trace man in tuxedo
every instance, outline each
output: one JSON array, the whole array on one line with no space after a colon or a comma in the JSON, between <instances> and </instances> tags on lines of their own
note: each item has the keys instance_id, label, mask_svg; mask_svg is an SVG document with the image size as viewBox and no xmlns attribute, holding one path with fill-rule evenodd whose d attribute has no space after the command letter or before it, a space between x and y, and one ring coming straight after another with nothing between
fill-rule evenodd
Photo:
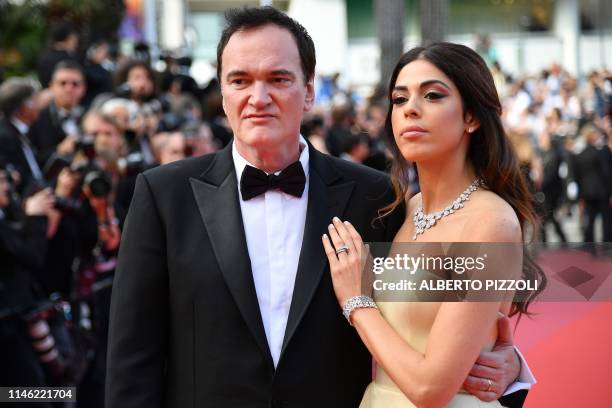
<instances>
[{"instance_id":1,"label":"man in tuxedo","mask_svg":"<svg viewBox=\"0 0 612 408\"><path fill-rule=\"evenodd\" d=\"M39 116L30 129L29 136L33 144L38 150L41 159L44 164L53 153L64 154L74 154L75 143L80 137L79 124L83 111L79 104L85 93L85 81L83 71L79 63L71 60L66 60L58 63L53 72L49 86L52 95L52 99L48 106L42 109Z\"/></svg>"},{"instance_id":2,"label":"man in tuxedo","mask_svg":"<svg viewBox=\"0 0 612 408\"><path fill-rule=\"evenodd\" d=\"M30 127L39 115L39 107L35 88L27 79L15 77L7 80L0 87L0 112L2 116L0 120L0 159L13 166L19 175L18 185L15 187L20 195L36 189L43 183L43 176L40 165L39 157L36 150L32 145L27 135Z\"/></svg>"},{"instance_id":3,"label":"man in tuxedo","mask_svg":"<svg viewBox=\"0 0 612 408\"><path fill-rule=\"evenodd\" d=\"M334 215L351 222L367 241L391 241L404 219L404 208L381 220L377 218L378 210L394 199L386 174L319 153L299 135L301 116L312 107L315 52L312 41L302 26L271 7L231 11L218 47L218 72L227 116L234 133L234 141L218 153L181 161L147 171L139 177L124 232L112 296L106 393L106 407L357 407L371 376L371 358L353 329L343 317L333 291L321 238ZM496 386L505 388L518 374L518 360L510 350L504 383Z\"/></svg>"}]
</instances>

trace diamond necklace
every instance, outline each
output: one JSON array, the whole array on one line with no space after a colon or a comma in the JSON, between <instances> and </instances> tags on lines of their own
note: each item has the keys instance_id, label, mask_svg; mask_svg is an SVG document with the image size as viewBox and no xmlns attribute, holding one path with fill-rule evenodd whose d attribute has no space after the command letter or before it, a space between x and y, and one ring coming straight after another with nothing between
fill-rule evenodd
<instances>
[{"instance_id":1,"label":"diamond necklace","mask_svg":"<svg viewBox=\"0 0 612 408\"><path fill-rule=\"evenodd\" d=\"M434 226L438 220L455 212L464 206L464 202L469 200L469 196L483 184L481 179L479 177L469 185L467 189L460 194L451 204L442 210L431 214L424 214L423 211L422 205L415 210L413 218L413 223L415 227L415 233L412 240L416 240L418 235L423 234L427 228L428 229Z\"/></svg>"}]
</instances>

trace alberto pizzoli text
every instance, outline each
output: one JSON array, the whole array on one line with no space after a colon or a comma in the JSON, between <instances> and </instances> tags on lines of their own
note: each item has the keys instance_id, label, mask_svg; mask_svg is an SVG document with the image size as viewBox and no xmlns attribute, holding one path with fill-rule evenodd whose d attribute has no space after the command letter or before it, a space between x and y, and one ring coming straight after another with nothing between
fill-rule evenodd
<instances>
[{"instance_id":1,"label":"alberto pizzoli text","mask_svg":"<svg viewBox=\"0 0 612 408\"><path fill-rule=\"evenodd\" d=\"M378 279L373 282L373 288L377 291L478 291L482 290L503 291L522 291L526 290L533 291L538 291L538 280L518 280L488 279L484 280L472 279L443 280L435 279L415 281L405 279L394 282L388 282Z\"/></svg>"}]
</instances>

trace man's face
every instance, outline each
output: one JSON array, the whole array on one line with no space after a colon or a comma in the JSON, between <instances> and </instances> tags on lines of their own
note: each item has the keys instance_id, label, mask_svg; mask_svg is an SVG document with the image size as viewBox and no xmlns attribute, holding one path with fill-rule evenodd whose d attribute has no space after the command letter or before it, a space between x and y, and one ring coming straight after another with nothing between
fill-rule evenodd
<instances>
[{"instance_id":1,"label":"man's face","mask_svg":"<svg viewBox=\"0 0 612 408\"><path fill-rule=\"evenodd\" d=\"M167 139L160 150L160 164L166 164L174 162L185 158L185 150L186 144L184 136L181 132L174 132L161 136L167 138Z\"/></svg>"},{"instance_id":2,"label":"man's face","mask_svg":"<svg viewBox=\"0 0 612 408\"><path fill-rule=\"evenodd\" d=\"M119 155L123 152L125 141L123 136L117 127L97 116L92 116L84 122L83 126L85 133L94 136L94 145L97 153L106 152L111 153L114 155Z\"/></svg>"},{"instance_id":3,"label":"man's face","mask_svg":"<svg viewBox=\"0 0 612 408\"><path fill-rule=\"evenodd\" d=\"M23 103L18 112L20 120L29 125L33 123L37 118L39 114L40 110L40 103L38 95L35 94L29 98Z\"/></svg>"},{"instance_id":4,"label":"man's face","mask_svg":"<svg viewBox=\"0 0 612 408\"><path fill-rule=\"evenodd\" d=\"M72 32L66 40L66 49L72 52L76 52L78 48L78 43L79 39L77 34Z\"/></svg>"},{"instance_id":5,"label":"man's face","mask_svg":"<svg viewBox=\"0 0 612 408\"><path fill-rule=\"evenodd\" d=\"M108 58L109 58L109 47L107 43L102 43L95 47L90 59L97 64L101 63Z\"/></svg>"},{"instance_id":6,"label":"man's face","mask_svg":"<svg viewBox=\"0 0 612 408\"><path fill-rule=\"evenodd\" d=\"M294 39L288 30L272 24L262 27L236 32L229 40L222 54L221 88L224 102L224 109L233 132L238 149L259 148L268 149L274 146L291 143L297 139L303 113L312 107L314 94L312 78L305 84L298 48Z\"/></svg>"},{"instance_id":7,"label":"man's face","mask_svg":"<svg viewBox=\"0 0 612 408\"><path fill-rule=\"evenodd\" d=\"M152 80L149 75L149 73L144 67L140 66L134 66L128 73L127 77L127 81L130 87L131 91L132 97L137 100L143 100L152 94L154 89L154 85Z\"/></svg>"},{"instance_id":8,"label":"man's face","mask_svg":"<svg viewBox=\"0 0 612 408\"><path fill-rule=\"evenodd\" d=\"M71 69L61 69L55 73L49 87L51 89L56 105L64 109L71 109L78 105L85 92L85 86L84 79L80 71Z\"/></svg>"}]
</instances>

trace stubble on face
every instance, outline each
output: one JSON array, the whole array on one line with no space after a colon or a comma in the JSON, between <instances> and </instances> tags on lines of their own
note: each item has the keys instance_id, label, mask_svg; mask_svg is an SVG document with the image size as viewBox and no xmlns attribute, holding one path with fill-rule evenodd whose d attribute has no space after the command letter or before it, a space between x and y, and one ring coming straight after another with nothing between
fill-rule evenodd
<instances>
[{"instance_id":1,"label":"stubble on face","mask_svg":"<svg viewBox=\"0 0 612 408\"><path fill-rule=\"evenodd\" d=\"M283 28L271 24L265 26L236 32L229 40L222 54L221 88L224 100L224 109L234 134L237 151L247 160L263 170L270 172L282 169L299 157L299 129L303 113L310 109L314 96L312 80L305 83L298 49L295 41L290 32Z\"/></svg>"}]
</instances>

